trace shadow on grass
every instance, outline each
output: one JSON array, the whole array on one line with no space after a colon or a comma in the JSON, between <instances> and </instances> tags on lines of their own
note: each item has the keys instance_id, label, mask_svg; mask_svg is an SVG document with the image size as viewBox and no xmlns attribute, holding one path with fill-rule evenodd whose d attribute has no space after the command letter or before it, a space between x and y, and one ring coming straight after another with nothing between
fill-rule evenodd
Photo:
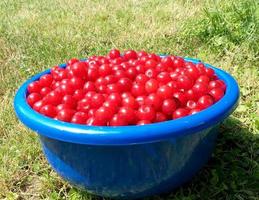
<instances>
[{"instance_id":1,"label":"shadow on grass","mask_svg":"<svg viewBox=\"0 0 259 200\"><path fill-rule=\"evenodd\" d=\"M233 118L230 118L225 121L221 127L216 147L211 159L203 169L194 176L192 180L181 187L176 189L169 194L162 195L145 198L145 200L157 200L182 199L186 200L201 199L258 199L259 195L259 134L254 134L248 131L248 128L238 120ZM78 191L81 195L89 198L89 193ZM95 196L91 196L91 199L104 199Z\"/></svg>"},{"instance_id":2,"label":"shadow on grass","mask_svg":"<svg viewBox=\"0 0 259 200\"><path fill-rule=\"evenodd\" d=\"M221 127L216 146L213 156L207 164L191 181L169 194L147 198L145 200L174 199L248 199L258 199L259 195L259 134L254 134L248 131L248 128L238 120L233 118L230 118L225 121Z\"/></svg>"}]
</instances>

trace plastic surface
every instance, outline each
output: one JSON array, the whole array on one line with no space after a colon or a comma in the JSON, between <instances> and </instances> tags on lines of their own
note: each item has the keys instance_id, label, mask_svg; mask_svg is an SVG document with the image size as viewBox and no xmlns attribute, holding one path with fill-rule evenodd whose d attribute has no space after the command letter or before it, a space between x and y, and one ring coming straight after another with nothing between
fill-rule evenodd
<instances>
[{"instance_id":1,"label":"plastic surface","mask_svg":"<svg viewBox=\"0 0 259 200\"><path fill-rule=\"evenodd\" d=\"M93 193L103 196L118 198L137 198L169 191L187 181L205 164L210 157L214 147L218 131L217 127L220 122L231 114L237 105L239 96L239 90L236 82L228 73L208 65L206 65L213 68L219 77L225 81L227 88L225 96L218 102L209 108L197 114L179 119L165 122L142 126L112 127L92 127L88 126L71 124L54 120L43 116L32 110L26 102L26 88L29 83L39 78L41 75L49 72L49 70L35 76L22 85L15 96L14 105L16 113L19 118L25 125L34 130L39 134L45 156L54 169L64 178L74 185L84 188ZM198 63L198 60L188 58L186 60Z\"/></svg>"},{"instance_id":2,"label":"plastic surface","mask_svg":"<svg viewBox=\"0 0 259 200\"><path fill-rule=\"evenodd\" d=\"M226 118L236 108L239 95L239 89L237 84L233 77L227 73L210 65L206 64L207 67L213 68L218 76L225 81L227 88L225 96L220 101L208 108L194 115L188 116L181 119L174 120L142 126L104 127L106 126L90 126L74 124L58 121L44 116L34 111L26 102L26 93L28 84L38 79L44 74L49 73L49 70L43 72L33 77L24 83L17 92L15 97L14 104L15 110L18 117L25 125L44 136L63 141L83 144L104 145L115 145L132 144L164 140L173 137L191 134L214 125ZM197 63L198 60L185 59Z\"/></svg>"},{"instance_id":3,"label":"plastic surface","mask_svg":"<svg viewBox=\"0 0 259 200\"><path fill-rule=\"evenodd\" d=\"M133 199L160 193L168 192L189 180L209 159L213 150L218 130L217 126L205 130L198 133L180 137L168 139L164 141L144 144L114 146L108 145L88 145L64 142L41 136L41 141L45 155L49 162L58 174L75 186L85 189L92 193L102 196L120 199Z\"/></svg>"}]
</instances>

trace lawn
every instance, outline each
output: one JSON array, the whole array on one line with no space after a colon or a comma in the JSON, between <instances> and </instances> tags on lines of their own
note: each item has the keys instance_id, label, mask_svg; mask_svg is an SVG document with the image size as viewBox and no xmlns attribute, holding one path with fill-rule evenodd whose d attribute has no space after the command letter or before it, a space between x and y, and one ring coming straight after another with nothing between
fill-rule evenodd
<instances>
[{"instance_id":1,"label":"lawn","mask_svg":"<svg viewBox=\"0 0 259 200\"><path fill-rule=\"evenodd\" d=\"M90 1L76 0L0 0L0 7L0 139L0 199L99 199L96 197L72 187L60 178L56 174L47 163L41 151L38 137L19 122L15 116L12 105L15 92L24 81L34 74L73 57L84 58L94 54L105 54L110 49L114 47L124 50L131 48L153 52L199 58L205 62L210 63L227 71L235 77L239 84L241 92L240 104L236 111L222 125L215 151L209 163L187 184L167 195L152 197L148 199L182 199L186 200L201 199L223 199L254 200L259 199L259 6L257 0L196 0L192 1L176 0L172 1L146 0L103 1L99 0Z\"/></svg>"}]
</instances>

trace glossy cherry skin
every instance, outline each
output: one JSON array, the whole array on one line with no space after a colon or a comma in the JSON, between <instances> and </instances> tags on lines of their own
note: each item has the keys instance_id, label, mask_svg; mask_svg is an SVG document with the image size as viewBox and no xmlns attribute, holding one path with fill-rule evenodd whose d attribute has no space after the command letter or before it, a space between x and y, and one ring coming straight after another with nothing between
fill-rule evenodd
<instances>
[{"instance_id":1,"label":"glossy cherry skin","mask_svg":"<svg viewBox=\"0 0 259 200\"><path fill-rule=\"evenodd\" d=\"M41 96L39 93L30 93L27 97L27 103L32 107L34 104L35 103L43 98Z\"/></svg>"},{"instance_id":2,"label":"glossy cherry skin","mask_svg":"<svg viewBox=\"0 0 259 200\"><path fill-rule=\"evenodd\" d=\"M224 95L224 91L221 87L219 88L214 88L209 91L209 93L213 98L215 102L219 101Z\"/></svg>"},{"instance_id":3,"label":"glossy cherry skin","mask_svg":"<svg viewBox=\"0 0 259 200\"><path fill-rule=\"evenodd\" d=\"M51 117L52 118L56 116L56 107L50 104L49 104L42 106L39 112L44 115L48 117Z\"/></svg>"},{"instance_id":4,"label":"glossy cherry skin","mask_svg":"<svg viewBox=\"0 0 259 200\"><path fill-rule=\"evenodd\" d=\"M189 110L188 110L184 108L179 108L175 110L173 114L172 118L175 119L181 118L187 116L189 114Z\"/></svg>"},{"instance_id":5,"label":"glossy cherry skin","mask_svg":"<svg viewBox=\"0 0 259 200\"><path fill-rule=\"evenodd\" d=\"M172 115L175 110L176 110L177 106L177 102L173 99L165 99L162 104L162 110L161 108L162 112L166 115Z\"/></svg>"},{"instance_id":6,"label":"glossy cherry skin","mask_svg":"<svg viewBox=\"0 0 259 200\"><path fill-rule=\"evenodd\" d=\"M203 109L205 109L212 105L214 103L213 98L209 95L205 95L203 96L202 96L198 99L197 104L198 108Z\"/></svg>"},{"instance_id":7,"label":"glossy cherry skin","mask_svg":"<svg viewBox=\"0 0 259 200\"><path fill-rule=\"evenodd\" d=\"M153 106L143 105L141 106L140 106L136 114L139 120L145 120L152 121L154 120L156 115L155 110L151 107Z\"/></svg>"}]
</instances>

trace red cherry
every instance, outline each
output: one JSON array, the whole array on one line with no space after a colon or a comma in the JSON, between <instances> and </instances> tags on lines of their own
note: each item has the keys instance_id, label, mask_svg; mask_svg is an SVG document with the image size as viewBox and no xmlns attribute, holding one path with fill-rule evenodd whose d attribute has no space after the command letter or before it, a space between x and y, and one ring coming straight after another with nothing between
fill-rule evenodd
<instances>
[{"instance_id":1,"label":"red cherry","mask_svg":"<svg viewBox=\"0 0 259 200\"><path fill-rule=\"evenodd\" d=\"M40 95L42 96L46 96L48 93L52 91L51 88L47 87L43 87L40 91Z\"/></svg>"},{"instance_id":2,"label":"red cherry","mask_svg":"<svg viewBox=\"0 0 259 200\"><path fill-rule=\"evenodd\" d=\"M155 110L151 107L153 106L143 105L141 106L140 106L136 114L137 114L138 119L141 120L145 120L152 121L154 120L156 115Z\"/></svg>"},{"instance_id":3,"label":"red cherry","mask_svg":"<svg viewBox=\"0 0 259 200\"><path fill-rule=\"evenodd\" d=\"M89 109L87 115L88 113L88 117L94 117L95 113L97 109Z\"/></svg>"},{"instance_id":4,"label":"red cherry","mask_svg":"<svg viewBox=\"0 0 259 200\"><path fill-rule=\"evenodd\" d=\"M62 109L64 110L60 110L57 114L57 119L61 121L68 122L70 122L72 117L73 117L73 116L75 112L75 110L69 109Z\"/></svg>"},{"instance_id":5,"label":"red cherry","mask_svg":"<svg viewBox=\"0 0 259 200\"><path fill-rule=\"evenodd\" d=\"M91 99L89 98L85 98L81 99L81 100L77 102L77 111L88 112L91 107Z\"/></svg>"},{"instance_id":6,"label":"red cherry","mask_svg":"<svg viewBox=\"0 0 259 200\"><path fill-rule=\"evenodd\" d=\"M145 74L138 74L135 79L136 83L141 84L145 84L149 79Z\"/></svg>"},{"instance_id":7,"label":"red cherry","mask_svg":"<svg viewBox=\"0 0 259 200\"><path fill-rule=\"evenodd\" d=\"M210 78L207 76L205 75L201 75L197 78L196 83L200 82L201 83L208 84L210 82Z\"/></svg>"},{"instance_id":8,"label":"red cherry","mask_svg":"<svg viewBox=\"0 0 259 200\"><path fill-rule=\"evenodd\" d=\"M205 72L208 77L212 78L214 74L214 70L210 68L205 68Z\"/></svg>"},{"instance_id":9,"label":"red cherry","mask_svg":"<svg viewBox=\"0 0 259 200\"><path fill-rule=\"evenodd\" d=\"M158 96L159 96L163 99L172 98L173 92L172 88L166 85L162 85L164 86L160 86L157 91Z\"/></svg>"},{"instance_id":10,"label":"red cherry","mask_svg":"<svg viewBox=\"0 0 259 200\"><path fill-rule=\"evenodd\" d=\"M44 102L45 100L46 104L50 104L55 106L61 103L62 99L62 96L60 92L53 90L55 91L52 91L49 93L44 97Z\"/></svg>"},{"instance_id":11,"label":"red cherry","mask_svg":"<svg viewBox=\"0 0 259 200\"><path fill-rule=\"evenodd\" d=\"M195 63L184 61L182 57L170 56L162 58L153 53L149 54L143 51L137 53L133 50L126 51L122 57L118 49L112 49L107 56L90 56L87 61L80 61L76 59L72 59L68 61L66 68L55 66L52 68L50 74L43 75L39 80L29 84L27 102L31 106L38 112L42 109L43 113L47 105L53 106L58 114L62 111L72 109L74 113L69 117L67 113L53 116L53 118L74 123L93 125L112 126L134 124L145 124L153 122L159 122L171 119L176 119L180 117L195 113L208 107L223 97L226 89L226 84L221 80L219 80L213 69L205 67L203 63L193 64ZM76 112L82 114L73 114Z\"/></svg>"},{"instance_id":12,"label":"red cherry","mask_svg":"<svg viewBox=\"0 0 259 200\"><path fill-rule=\"evenodd\" d=\"M27 99L27 103L32 107L37 101L41 100L42 97L41 96L39 93L32 93L28 95Z\"/></svg>"},{"instance_id":13,"label":"red cherry","mask_svg":"<svg viewBox=\"0 0 259 200\"><path fill-rule=\"evenodd\" d=\"M158 64L156 60L152 59L150 59L146 61L145 64L145 68L148 69L154 69L157 65Z\"/></svg>"},{"instance_id":14,"label":"red cherry","mask_svg":"<svg viewBox=\"0 0 259 200\"><path fill-rule=\"evenodd\" d=\"M111 119L114 113L111 111L113 111L112 108L107 107L103 106L100 107L100 108L96 110L94 117L102 122L106 123L107 122Z\"/></svg>"},{"instance_id":15,"label":"red cherry","mask_svg":"<svg viewBox=\"0 0 259 200\"><path fill-rule=\"evenodd\" d=\"M127 50L126 52L125 50L124 57L126 60L134 59L137 59L137 53L133 50Z\"/></svg>"},{"instance_id":16,"label":"red cherry","mask_svg":"<svg viewBox=\"0 0 259 200\"><path fill-rule=\"evenodd\" d=\"M121 95L122 98L132 97L132 94L129 92L123 92Z\"/></svg>"},{"instance_id":17,"label":"red cherry","mask_svg":"<svg viewBox=\"0 0 259 200\"><path fill-rule=\"evenodd\" d=\"M35 81L31 83L30 83L27 88L28 92L31 93L39 93L41 89L41 85L40 85L39 81Z\"/></svg>"},{"instance_id":18,"label":"red cherry","mask_svg":"<svg viewBox=\"0 0 259 200\"><path fill-rule=\"evenodd\" d=\"M169 74L169 72L171 69L172 68L168 68L162 63L158 63L156 67L155 66L156 71L161 72L166 72L166 70Z\"/></svg>"},{"instance_id":19,"label":"red cherry","mask_svg":"<svg viewBox=\"0 0 259 200\"><path fill-rule=\"evenodd\" d=\"M106 122L102 121L95 117L92 117L88 118L88 119L86 123L87 125L92 126L106 126L107 125Z\"/></svg>"},{"instance_id":20,"label":"red cherry","mask_svg":"<svg viewBox=\"0 0 259 200\"><path fill-rule=\"evenodd\" d=\"M177 99L180 105L180 106L184 107L187 101L187 97L186 97L185 93L181 92L175 92L173 95L174 98Z\"/></svg>"},{"instance_id":21,"label":"red cherry","mask_svg":"<svg viewBox=\"0 0 259 200\"><path fill-rule=\"evenodd\" d=\"M100 76L104 76L103 77L108 75L112 73L112 70L109 64L104 64L99 67L99 71L98 71Z\"/></svg>"},{"instance_id":22,"label":"red cherry","mask_svg":"<svg viewBox=\"0 0 259 200\"><path fill-rule=\"evenodd\" d=\"M37 111L38 113L42 107L43 105L44 107L44 101L42 100L38 100L40 101L35 102L33 106L33 110Z\"/></svg>"},{"instance_id":23,"label":"red cherry","mask_svg":"<svg viewBox=\"0 0 259 200\"><path fill-rule=\"evenodd\" d=\"M161 59L161 63L167 68L175 66L174 65L174 63L171 57L167 56L168 57L165 57Z\"/></svg>"},{"instance_id":24,"label":"red cherry","mask_svg":"<svg viewBox=\"0 0 259 200\"><path fill-rule=\"evenodd\" d=\"M85 96L87 98L91 99L96 93L97 92L91 91L90 91L86 93Z\"/></svg>"},{"instance_id":25,"label":"red cherry","mask_svg":"<svg viewBox=\"0 0 259 200\"><path fill-rule=\"evenodd\" d=\"M70 109L72 108L68 105L66 104L58 104L60 105L56 106L56 111L58 112L64 109Z\"/></svg>"},{"instance_id":26,"label":"red cherry","mask_svg":"<svg viewBox=\"0 0 259 200\"><path fill-rule=\"evenodd\" d=\"M128 78L120 78L117 83L118 86L120 91L121 91L125 92L130 91L130 90L132 86L132 81Z\"/></svg>"},{"instance_id":27,"label":"red cherry","mask_svg":"<svg viewBox=\"0 0 259 200\"><path fill-rule=\"evenodd\" d=\"M60 84L70 84L70 79L66 79L66 78L62 80L61 79ZM72 76L71 78L73 78Z\"/></svg>"},{"instance_id":28,"label":"red cherry","mask_svg":"<svg viewBox=\"0 0 259 200\"><path fill-rule=\"evenodd\" d=\"M95 85L98 86L102 85L106 85L107 83L106 79L104 77L100 77L95 81Z\"/></svg>"},{"instance_id":29,"label":"red cherry","mask_svg":"<svg viewBox=\"0 0 259 200\"><path fill-rule=\"evenodd\" d=\"M81 124L85 124L88 116L85 112L76 112L73 116L71 120L71 123Z\"/></svg>"},{"instance_id":30,"label":"red cherry","mask_svg":"<svg viewBox=\"0 0 259 200\"><path fill-rule=\"evenodd\" d=\"M110 62L108 58L100 58L99 61L100 64L110 64Z\"/></svg>"},{"instance_id":31,"label":"red cherry","mask_svg":"<svg viewBox=\"0 0 259 200\"><path fill-rule=\"evenodd\" d=\"M159 86L159 82L155 79L152 79L148 80L145 84L145 89L147 93L152 93L156 92Z\"/></svg>"},{"instance_id":32,"label":"red cherry","mask_svg":"<svg viewBox=\"0 0 259 200\"><path fill-rule=\"evenodd\" d=\"M151 59L156 60L154 61L160 62L161 60L160 56L157 55L153 53L152 53L148 55L148 58Z\"/></svg>"},{"instance_id":33,"label":"red cherry","mask_svg":"<svg viewBox=\"0 0 259 200\"><path fill-rule=\"evenodd\" d=\"M106 93L108 94L115 93L119 93L120 92L120 88L118 84L108 84L106 89Z\"/></svg>"},{"instance_id":34,"label":"red cherry","mask_svg":"<svg viewBox=\"0 0 259 200\"><path fill-rule=\"evenodd\" d=\"M156 77L158 73L156 70L157 69L149 68L151 69L147 69L145 72L145 75L150 78L156 78Z\"/></svg>"},{"instance_id":35,"label":"red cherry","mask_svg":"<svg viewBox=\"0 0 259 200\"><path fill-rule=\"evenodd\" d=\"M162 100L161 97L160 97L155 93L151 93L153 94L150 94L146 97L145 102L146 105L152 106L155 110L159 110L162 104Z\"/></svg>"},{"instance_id":36,"label":"red cherry","mask_svg":"<svg viewBox=\"0 0 259 200\"><path fill-rule=\"evenodd\" d=\"M114 74L118 79L127 77L126 72L123 70L118 70L114 72Z\"/></svg>"},{"instance_id":37,"label":"red cherry","mask_svg":"<svg viewBox=\"0 0 259 200\"><path fill-rule=\"evenodd\" d=\"M199 63L195 65L197 66L196 67L199 71L200 75L207 73L205 72L206 68L204 64L203 63Z\"/></svg>"},{"instance_id":38,"label":"red cherry","mask_svg":"<svg viewBox=\"0 0 259 200\"><path fill-rule=\"evenodd\" d=\"M157 75L157 80L161 83L165 84L171 81L171 78L169 73L167 72L162 72Z\"/></svg>"},{"instance_id":39,"label":"red cherry","mask_svg":"<svg viewBox=\"0 0 259 200\"><path fill-rule=\"evenodd\" d=\"M208 89L210 90L214 88L218 88L221 87L221 83L217 80L213 80L209 82Z\"/></svg>"},{"instance_id":40,"label":"red cherry","mask_svg":"<svg viewBox=\"0 0 259 200\"><path fill-rule=\"evenodd\" d=\"M186 104L186 107L189 109L195 109L197 105L195 101L191 100L188 100Z\"/></svg>"},{"instance_id":41,"label":"red cherry","mask_svg":"<svg viewBox=\"0 0 259 200\"><path fill-rule=\"evenodd\" d=\"M126 72L127 77L131 79L132 80L134 80L137 74L137 70L133 67L129 68Z\"/></svg>"},{"instance_id":42,"label":"red cherry","mask_svg":"<svg viewBox=\"0 0 259 200\"><path fill-rule=\"evenodd\" d=\"M199 71L196 67L195 65L189 65L190 67L186 69L185 74L186 75L191 78L195 80L196 79L199 77Z\"/></svg>"},{"instance_id":43,"label":"red cherry","mask_svg":"<svg viewBox=\"0 0 259 200\"><path fill-rule=\"evenodd\" d=\"M145 100L146 96L142 96L144 95L136 97L136 99L135 99L139 107L140 106L145 104Z\"/></svg>"},{"instance_id":44,"label":"red cherry","mask_svg":"<svg viewBox=\"0 0 259 200\"><path fill-rule=\"evenodd\" d=\"M213 104L213 98L209 95L206 95L202 96L198 99L197 104L198 108L203 109L207 108Z\"/></svg>"},{"instance_id":45,"label":"red cherry","mask_svg":"<svg viewBox=\"0 0 259 200\"><path fill-rule=\"evenodd\" d=\"M74 99L78 101L82 99L85 95L85 93L83 89L78 89L77 91L76 89L73 95Z\"/></svg>"},{"instance_id":46,"label":"red cherry","mask_svg":"<svg viewBox=\"0 0 259 200\"><path fill-rule=\"evenodd\" d=\"M226 89L226 84L221 80L217 80L217 81L221 86L221 87L225 93Z\"/></svg>"},{"instance_id":47,"label":"red cherry","mask_svg":"<svg viewBox=\"0 0 259 200\"><path fill-rule=\"evenodd\" d=\"M103 107L106 107L110 109L111 113L116 113L117 112L120 105L120 104L117 103L119 102L113 101L108 100L103 103Z\"/></svg>"},{"instance_id":48,"label":"red cherry","mask_svg":"<svg viewBox=\"0 0 259 200\"><path fill-rule=\"evenodd\" d=\"M109 123L110 126L124 126L128 125L127 121L122 117L118 114L115 114L112 118Z\"/></svg>"},{"instance_id":49,"label":"red cherry","mask_svg":"<svg viewBox=\"0 0 259 200\"><path fill-rule=\"evenodd\" d=\"M122 101L122 98L120 94L118 93L112 93L108 96L107 101L110 101L115 103L115 105L120 106Z\"/></svg>"},{"instance_id":50,"label":"red cherry","mask_svg":"<svg viewBox=\"0 0 259 200\"><path fill-rule=\"evenodd\" d=\"M112 65L112 69L113 73L114 73L118 71L123 71L124 73L124 68L120 65Z\"/></svg>"},{"instance_id":51,"label":"red cherry","mask_svg":"<svg viewBox=\"0 0 259 200\"><path fill-rule=\"evenodd\" d=\"M189 113L189 111L187 109L183 108L179 108L175 110L172 117L173 119L177 119L188 115Z\"/></svg>"},{"instance_id":52,"label":"red cherry","mask_svg":"<svg viewBox=\"0 0 259 200\"><path fill-rule=\"evenodd\" d=\"M187 100L196 100L197 98L197 96L192 89L187 90L185 93L184 93Z\"/></svg>"},{"instance_id":53,"label":"red cherry","mask_svg":"<svg viewBox=\"0 0 259 200\"><path fill-rule=\"evenodd\" d=\"M66 69L68 70L63 69L59 69L56 73L53 74L53 79L57 81L60 81L67 78L68 77L73 77L73 71L72 73L71 69Z\"/></svg>"},{"instance_id":54,"label":"red cherry","mask_svg":"<svg viewBox=\"0 0 259 200\"><path fill-rule=\"evenodd\" d=\"M219 101L224 95L224 90L221 88L214 88L210 90L209 93L214 99L215 102Z\"/></svg>"},{"instance_id":55,"label":"red cherry","mask_svg":"<svg viewBox=\"0 0 259 200\"><path fill-rule=\"evenodd\" d=\"M148 56L147 52L143 51L139 51L138 53L137 51L137 57L141 58L142 57Z\"/></svg>"},{"instance_id":56,"label":"red cherry","mask_svg":"<svg viewBox=\"0 0 259 200\"><path fill-rule=\"evenodd\" d=\"M158 122L162 122L167 120L167 116L163 113L161 112L157 112L156 115L155 120L153 121Z\"/></svg>"},{"instance_id":57,"label":"red cherry","mask_svg":"<svg viewBox=\"0 0 259 200\"><path fill-rule=\"evenodd\" d=\"M113 49L109 52L108 56L112 59L114 59L120 57L120 51L117 49Z\"/></svg>"},{"instance_id":58,"label":"red cherry","mask_svg":"<svg viewBox=\"0 0 259 200\"><path fill-rule=\"evenodd\" d=\"M194 63L185 61L184 66L187 70L188 69L195 67L195 64Z\"/></svg>"},{"instance_id":59,"label":"red cherry","mask_svg":"<svg viewBox=\"0 0 259 200\"><path fill-rule=\"evenodd\" d=\"M119 115L123 118L124 118L125 121L130 124L131 123L135 120L135 113L134 109L133 109L129 107L121 107L118 112Z\"/></svg>"},{"instance_id":60,"label":"red cherry","mask_svg":"<svg viewBox=\"0 0 259 200\"><path fill-rule=\"evenodd\" d=\"M193 82L192 79L191 79L188 77L183 75L179 75L181 76L178 76L177 80L177 84L179 88L184 89L186 90L191 88L193 86Z\"/></svg>"},{"instance_id":61,"label":"red cherry","mask_svg":"<svg viewBox=\"0 0 259 200\"><path fill-rule=\"evenodd\" d=\"M174 65L173 63L174 68L183 67L184 63L184 59L183 59L179 57L178 57L173 60Z\"/></svg>"},{"instance_id":62,"label":"red cherry","mask_svg":"<svg viewBox=\"0 0 259 200\"><path fill-rule=\"evenodd\" d=\"M123 70L127 70L132 67L132 60L128 60L130 61L122 63L119 65L122 66Z\"/></svg>"},{"instance_id":63,"label":"red cherry","mask_svg":"<svg viewBox=\"0 0 259 200\"><path fill-rule=\"evenodd\" d=\"M173 99L165 99L162 103L162 112L166 115L172 115L175 110L176 110L177 106L177 104L175 100Z\"/></svg>"},{"instance_id":64,"label":"red cherry","mask_svg":"<svg viewBox=\"0 0 259 200\"><path fill-rule=\"evenodd\" d=\"M69 82L70 82L70 83L74 90L78 89L82 89L84 85L84 81L80 78L76 77L72 77Z\"/></svg>"},{"instance_id":65,"label":"red cherry","mask_svg":"<svg viewBox=\"0 0 259 200\"><path fill-rule=\"evenodd\" d=\"M107 84L110 84L115 83L119 80L118 79L115 75L108 75L104 77L105 80Z\"/></svg>"},{"instance_id":66,"label":"red cherry","mask_svg":"<svg viewBox=\"0 0 259 200\"><path fill-rule=\"evenodd\" d=\"M75 58L70 59L67 63L69 65L73 65L75 63L79 62L79 60Z\"/></svg>"},{"instance_id":67,"label":"red cherry","mask_svg":"<svg viewBox=\"0 0 259 200\"><path fill-rule=\"evenodd\" d=\"M198 96L205 95L203 94L207 93L208 89L207 84L198 82L199 83L195 83L192 88L193 92Z\"/></svg>"},{"instance_id":68,"label":"red cherry","mask_svg":"<svg viewBox=\"0 0 259 200\"><path fill-rule=\"evenodd\" d=\"M129 96L122 99L122 106L126 107L130 107L130 108L134 109L138 108L138 104L134 97L133 96Z\"/></svg>"},{"instance_id":69,"label":"red cherry","mask_svg":"<svg viewBox=\"0 0 259 200\"><path fill-rule=\"evenodd\" d=\"M136 83L134 84L133 85L131 89L131 92L133 96L137 97L138 96L145 95L146 91L144 86Z\"/></svg>"},{"instance_id":70,"label":"red cherry","mask_svg":"<svg viewBox=\"0 0 259 200\"><path fill-rule=\"evenodd\" d=\"M75 98L71 95L65 95L62 100L62 103L67 105L72 109L76 108L77 104L77 102Z\"/></svg>"},{"instance_id":71,"label":"red cherry","mask_svg":"<svg viewBox=\"0 0 259 200\"><path fill-rule=\"evenodd\" d=\"M145 66L141 64L137 64L139 65L135 65L137 66L135 67L138 73L145 73L146 69L145 71Z\"/></svg>"},{"instance_id":72,"label":"red cherry","mask_svg":"<svg viewBox=\"0 0 259 200\"><path fill-rule=\"evenodd\" d=\"M168 86L174 91L172 92L177 92L179 89L177 81L171 81L167 83L167 87Z\"/></svg>"},{"instance_id":73,"label":"red cherry","mask_svg":"<svg viewBox=\"0 0 259 200\"><path fill-rule=\"evenodd\" d=\"M122 57L117 57L119 58L116 58L112 60L111 61L112 64L117 65L121 64L124 60Z\"/></svg>"},{"instance_id":74,"label":"red cherry","mask_svg":"<svg viewBox=\"0 0 259 200\"><path fill-rule=\"evenodd\" d=\"M175 71L171 72L170 71L170 76L173 81L177 81L177 79L179 75L179 73Z\"/></svg>"},{"instance_id":75,"label":"red cherry","mask_svg":"<svg viewBox=\"0 0 259 200\"><path fill-rule=\"evenodd\" d=\"M72 95L74 92L74 87L73 86L70 82L66 84L61 84L58 88L61 94L64 95L68 94Z\"/></svg>"},{"instance_id":76,"label":"red cherry","mask_svg":"<svg viewBox=\"0 0 259 200\"><path fill-rule=\"evenodd\" d=\"M58 72L60 68L57 64L56 66L53 66L50 70L51 75L52 74Z\"/></svg>"},{"instance_id":77,"label":"red cherry","mask_svg":"<svg viewBox=\"0 0 259 200\"><path fill-rule=\"evenodd\" d=\"M96 95L95 93L91 99L91 107L94 108L99 108L104 103L105 99L103 95L102 94L98 94L98 92Z\"/></svg>"},{"instance_id":78,"label":"red cherry","mask_svg":"<svg viewBox=\"0 0 259 200\"><path fill-rule=\"evenodd\" d=\"M95 81L99 76L98 68L89 68L87 71L87 80L90 81Z\"/></svg>"},{"instance_id":79,"label":"red cherry","mask_svg":"<svg viewBox=\"0 0 259 200\"><path fill-rule=\"evenodd\" d=\"M59 81L53 81L52 86L51 88L54 89L58 88L61 84L61 82Z\"/></svg>"},{"instance_id":80,"label":"red cherry","mask_svg":"<svg viewBox=\"0 0 259 200\"><path fill-rule=\"evenodd\" d=\"M46 75L41 76L39 81L40 85L44 87L45 85L45 87L49 87L52 83L53 79L52 75L48 74L44 74Z\"/></svg>"},{"instance_id":81,"label":"red cherry","mask_svg":"<svg viewBox=\"0 0 259 200\"><path fill-rule=\"evenodd\" d=\"M73 74L73 76L75 76L81 78L86 78L87 76L87 70L88 64L85 62L80 61L82 62L78 62L74 63L71 67L71 70Z\"/></svg>"},{"instance_id":82,"label":"red cherry","mask_svg":"<svg viewBox=\"0 0 259 200\"><path fill-rule=\"evenodd\" d=\"M52 105L48 104L43 106L40 108L40 113L48 117L51 117L52 118L56 116L56 108Z\"/></svg>"}]
</instances>

